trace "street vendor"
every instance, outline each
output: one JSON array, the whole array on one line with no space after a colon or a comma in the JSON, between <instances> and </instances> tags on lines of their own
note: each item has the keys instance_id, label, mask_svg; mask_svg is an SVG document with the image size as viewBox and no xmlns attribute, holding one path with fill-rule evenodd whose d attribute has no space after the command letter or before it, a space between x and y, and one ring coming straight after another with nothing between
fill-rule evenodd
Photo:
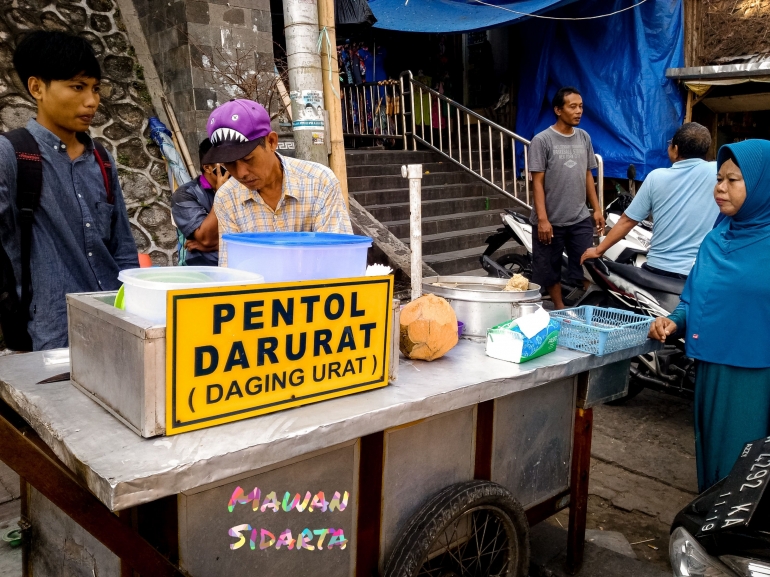
<instances>
[{"instance_id":1,"label":"street vendor","mask_svg":"<svg viewBox=\"0 0 770 577\"><path fill-rule=\"evenodd\" d=\"M770 143L764 140L747 140L724 146L719 150L717 162L719 168L714 197L721 213L713 230L705 237L677 308L669 318L657 318L650 329L650 337L663 341L674 333L685 336L687 355L696 360L696 376L694 413L696 457L699 491L703 492L729 473L746 443L770 435L770 349L769 344L770 310L764 302L770 277Z\"/></svg>"},{"instance_id":2,"label":"street vendor","mask_svg":"<svg viewBox=\"0 0 770 577\"><path fill-rule=\"evenodd\" d=\"M223 164L232 177L217 192L213 207L217 217L220 236L219 265L227 267L227 254L221 238L223 234L243 232L324 232L352 234L352 228L339 181L330 169L317 163L285 157L277 153L278 135L271 130L270 117L264 107L254 101L241 99L227 102L214 110L209 117L207 128L212 147L203 159L206 164Z\"/></svg>"}]
</instances>

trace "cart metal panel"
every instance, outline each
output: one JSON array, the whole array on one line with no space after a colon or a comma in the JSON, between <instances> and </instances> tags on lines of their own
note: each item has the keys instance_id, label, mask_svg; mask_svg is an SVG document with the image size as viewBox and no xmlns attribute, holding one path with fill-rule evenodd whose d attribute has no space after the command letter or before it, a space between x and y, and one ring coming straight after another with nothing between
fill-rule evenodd
<instances>
[{"instance_id":1,"label":"cart metal panel","mask_svg":"<svg viewBox=\"0 0 770 577\"><path fill-rule=\"evenodd\" d=\"M34 577L95 577L121 577L121 560L43 495L33 488L27 490L27 514L34 527L34 546L29 548L30 556L29 562Z\"/></svg>"},{"instance_id":2,"label":"cart metal panel","mask_svg":"<svg viewBox=\"0 0 770 577\"><path fill-rule=\"evenodd\" d=\"M492 470L491 480L507 488L519 501L525 509L541 502L569 488L574 419L574 401L576 392L576 378L569 378L553 382L495 400Z\"/></svg>"},{"instance_id":3,"label":"cart metal panel","mask_svg":"<svg viewBox=\"0 0 770 577\"><path fill-rule=\"evenodd\" d=\"M116 293L87 293L67 295L72 382L91 398L113 414L136 433L145 437L161 435L165 430L165 326L158 326L149 320L115 309L113 305Z\"/></svg>"},{"instance_id":4,"label":"cart metal panel","mask_svg":"<svg viewBox=\"0 0 770 577\"><path fill-rule=\"evenodd\" d=\"M249 574L271 577L297 576L310 577L323 573L324 577L351 577L354 569L356 521L355 517L358 480L358 442L344 447L308 458L236 481L232 481L192 494L179 496L179 528L180 564L192 575L226 575ZM350 494L344 511L309 511L309 505L301 513L296 508L284 511L282 502L287 491L292 498L298 493L303 500L308 491L313 498L320 491L324 492L325 500L331 501L336 492ZM329 550L331 535L324 536L323 549L318 548L319 535L314 535L309 545L316 549L299 548L297 543L277 549L280 533L289 528L293 540L299 540L304 528L312 531L331 528L343 529L346 541L344 549L334 544ZM246 497L255 488L261 489L258 510L254 512L252 503L235 503L231 513L228 506L236 487L241 487ZM280 505L277 512L268 507L261 511L265 498L274 491ZM234 550L230 548L240 540L229 535L230 528L248 525L239 531L247 541ZM262 528L271 533L275 542L263 548L272 539L267 535L262 540ZM250 539L252 529L256 530L255 546L252 551Z\"/></svg>"},{"instance_id":5,"label":"cart metal panel","mask_svg":"<svg viewBox=\"0 0 770 577\"><path fill-rule=\"evenodd\" d=\"M628 394L630 379L631 358L600 367L591 371L588 376L587 387L581 389L581 398L577 398L577 407L585 409L623 397Z\"/></svg>"},{"instance_id":6,"label":"cart metal panel","mask_svg":"<svg viewBox=\"0 0 770 577\"><path fill-rule=\"evenodd\" d=\"M383 554L380 560L381 568L390 553L406 523L431 497L448 485L473 479L475 409L466 409L385 431L385 437L382 503L381 538L380 550Z\"/></svg>"}]
</instances>

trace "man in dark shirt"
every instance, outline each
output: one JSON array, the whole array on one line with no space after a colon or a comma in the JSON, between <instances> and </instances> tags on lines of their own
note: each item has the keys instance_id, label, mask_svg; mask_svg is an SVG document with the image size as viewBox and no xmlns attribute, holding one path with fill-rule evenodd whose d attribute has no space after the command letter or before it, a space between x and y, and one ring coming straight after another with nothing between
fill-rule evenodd
<instances>
[{"instance_id":1,"label":"man in dark shirt","mask_svg":"<svg viewBox=\"0 0 770 577\"><path fill-rule=\"evenodd\" d=\"M27 328L35 351L68 346L68 338L65 294L119 289L118 272L139 266L136 246L131 231L115 163L109 158L110 169L105 176L94 152L94 143L86 133L98 108L101 70L91 47L85 39L60 32L33 32L23 39L14 53L13 62L19 77L37 103L37 116L25 126L39 146L42 159L42 187L39 205L34 211L30 261L32 297ZM13 267L18 293L21 299L21 267L19 213L17 206L17 164L14 146L4 137L0 137L0 241ZM108 199L104 179L109 179L114 199Z\"/></svg>"},{"instance_id":2,"label":"man in dark shirt","mask_svg":"<svg viewBox=\"0 0 770 577\"><path fill-rule=\"evenodd\" d=\"M229 173L219 164L202 164L203 156L213 147L208 137L199 146L200 167L202 172L200 176L177 188L172 197L171 208L175 224L186 240L184 246L187 252L184 264L191 266L218 266L219 247L218 221L212 207L216 191L229 179Z\"/></svg>"}]
</instances>

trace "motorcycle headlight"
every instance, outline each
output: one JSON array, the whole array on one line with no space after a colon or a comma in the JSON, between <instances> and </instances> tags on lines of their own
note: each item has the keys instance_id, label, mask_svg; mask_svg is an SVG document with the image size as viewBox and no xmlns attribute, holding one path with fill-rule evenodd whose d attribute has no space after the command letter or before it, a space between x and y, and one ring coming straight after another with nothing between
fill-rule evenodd
<instances>
[{"instance_id":1,"label":"motorcycle headlight","mask_svg":"<svg viewBox=\"0 0 770 577\"><path fill-rule=\"evenodd\" d=\"M671 534L669 545L670 560L673 571L674 577L736 577L736 574L732 571L718 559L709 555L697 541L683 527L679 527Z\"/></svg>"},{"instance_id":2,"label":"motorcycle headlight","mask_svg":"<svg viewBox=\"0 0 770 577\"><path fill-rule=\"evenodd\" d=\"M743 577L770 577L770 563L762 561L728 555L719 557L722 561L739 575Z\"/></svg>"}]
</instances>

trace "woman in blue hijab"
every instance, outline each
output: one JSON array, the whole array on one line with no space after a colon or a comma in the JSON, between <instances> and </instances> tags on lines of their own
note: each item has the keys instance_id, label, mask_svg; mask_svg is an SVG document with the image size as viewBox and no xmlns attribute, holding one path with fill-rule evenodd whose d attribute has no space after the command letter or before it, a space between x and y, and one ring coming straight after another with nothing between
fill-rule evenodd
<instances>
[{"instance_id":1,"label":"woman in blue hijab","mask_svg":"<svg viewBox=\"0 0 770 577\"><path fill-rule=\"evenodd\" d=\"M650 337L663 341L675 332L685 335L687 355L696 359L695 414L695 437L699 488L702 492L729 474L745 443L770 435L770 260L770 141L749 140L721 147L717 159L719 170L714 195L721 213L714 228L703 241L694 267L688 279L679 306L670 317L656 319L650 331Z\"/></svg>"}]
</instances>

